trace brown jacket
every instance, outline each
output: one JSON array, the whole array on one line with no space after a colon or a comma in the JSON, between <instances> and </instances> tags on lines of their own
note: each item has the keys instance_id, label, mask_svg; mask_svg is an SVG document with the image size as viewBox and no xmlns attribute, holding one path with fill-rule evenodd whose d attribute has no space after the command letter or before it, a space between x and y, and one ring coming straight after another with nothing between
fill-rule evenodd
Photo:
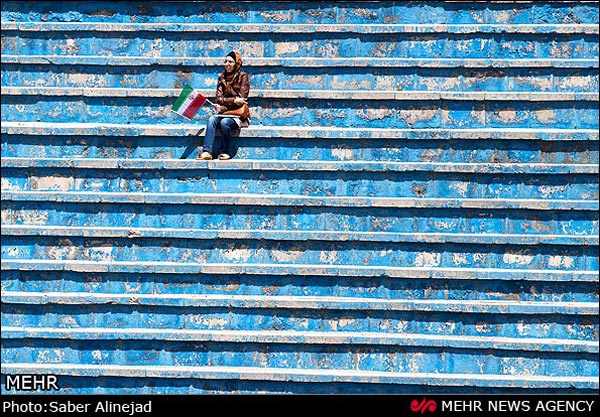
<instances>
[{"instance_id":1,"label":"brown jacket","mask_svg":"<svg viewBox=\"0 0 600 417\"><path fill-rule=\"evenodd\" d=\"M223 74L220 74L218 79L216 95L216 103L223 106L227 107L228 110L233 110L241 107L233 103L236 97L247 99L249 94L250 88L249 76L246 72L240 71L240 76L238 80L232 84L233 95L232 93L227 94L225 90L225 79Z\"/></svg>"}]
</instances>

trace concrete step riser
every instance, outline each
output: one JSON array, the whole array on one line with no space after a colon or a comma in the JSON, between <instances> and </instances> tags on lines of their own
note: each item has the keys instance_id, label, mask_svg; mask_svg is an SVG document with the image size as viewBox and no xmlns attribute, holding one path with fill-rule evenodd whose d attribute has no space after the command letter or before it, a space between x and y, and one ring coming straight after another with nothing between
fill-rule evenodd
<instances>
[{"instance_id":1,"label":"concrete step riser","mask_svg":"<svg viewBox=\"0 0 600 417\"><path fill-rule=\"evenodd\" d=\"M318 2L80 2L2 2L2 394L7 393L5 374L58 374L63 394L375 393L598 393L598 85L598 4L594 2L348 2L329 4ZM235 158L230 162L194 160L203 137L193 136L207 122L208 107L189 122L171 112L171 106L186 83L212 98L225 53L239 49L251 79L252 125L235 137Z\"/></svg>"},{"instance_id":2,"label":"concrete step riser","mask_svg":"<svg viewBox=\"0 0 600 417\"><path fill-rule=\"evenodd\" d=\"M77 304L19 304L3 303L2 326L31 326L39 328L71 328L89 327L114 328L211 330L285 330L296 331L375 332L385 334L410 333L456 336L480 336L544 338L555 338L569 340L592 340L599 330L593 316L584 314L566 315L558 313L528 315L504 314L459 313L455 311L389 311L371 310L366 306L360 310L311 309L207 307L178 307L130 305L94 304L85 305ZM131 294L131 299L135 300L136 294Z\"/></svg>"},{"instance_id":3,"label":"concrete step riser","mask_svg":"<svg viewBox=\"0 0 600 417\"><path fill-rule=\"evenodd\" d=\"M391 299L468 300L514 300L544 302L598 302L597 282L556 282L549 273L544 281L501 281L490 279L471 280L386 277L334 277L291 275L284 276L268 275L232 275L228 276L204 274L201 278L193 274L150 274L100 273L65 271L35 271L3 270L4 281L3 286L4 291L23 292L39 291L58 292L87 292L129 294L133 297L137 294L225 294L233 296L242 296L246 295L356 297Z\"/></svg>"},{"instance_id":4,"label":"concrete step riser","mask_svg":"<svg viewBox=\"0 0 600 417\"><path fill-rule=\"evenodd\" d=\"M329 370L349 370L432 373L479 373L483 371L488 374L517 376L522 375L558 376L568 374L581 376L594 376L598 366L593 354L575 353L505 352L499 351L493 352L470 349L435 348L437 347L318 345L253 344L200 342L137 341L128 340L112 341L79 340L75 341L33 339L25 343L19 340L3 340L2 354L4 363L21 363L47 361L53 364L65 364L86 365L118 363L124 365L167 366L259 366L270 368L291 368Z\"/></svg>"},{"instance_id":5,"label":"concrete step riser","mask_svg":"<svg viewBox=\"0 0 600 417\"><path fill-rule=\"evenodd\" d=\"M597 214L593 211L547 211L450 209L378 208L375 214L372 208L252 206L221 204L217 206L193 205L127 204L88 204L75 201L60 203L37 201L2 201L2 225L22 225L72 227L101 227L164 228L209 230L221 230L226 223L229 230L287 230L356 232L427 233L476 233L542 235L560 233L564 235L581 236L598 234ZM516 235L513 243L519 243Z\"/></svg>"},{"instance_id":6,"label":"concrete step riser","mask_svg":"<svg viewBox=\"0 0 600 417\"><path fill-rule=\"evenodd\" d=\"M439 198L513 198L518 195L533 199L572 200L589 200L598 199L597 174L535 174L432 173L428 172L339 172L319 171L307 172L252 170L210 170L199 167L193 170L152 171L144 170L102 170L30 169L24 172L22 168L3 168L2 184L5 189L35 191L125 192L196 193L285 194L318 196Z\"/></svg>"},{"instance_id":7,"label":"concrete step riser","mask_svg":"<svg viewBox=\"0 0 600 417\"><path fill-rule=\"evenodd\" d=\"M243 69L251 75L251 98L255 89L270 89L274 90L291 89L320 90L391 90L395 91L502 92L585 92L598 91L599 79L597 68L441 68L401 68L339 67L333 71L329 68L295 68L267 67L247 64ZM102 66L86 65L84 61L78 65L51 65L13 64L2 62L2 86L105 88L129 88L142 90L152 88L181 88L186 84L205 91L212 98L215 93L217 76L222 70L222 66L139 66Z\"/></svg>"},{"instance_id":8,"label":"concrete step riser","mask_svg":"<svg viewBox=\"0 0 600 417\"><path fill-rule=\"evenodd\" d=\"M91 56L104 55L119 56L164 57L197 56L220 58L232 50L251 51L246 57L318 57L333 58L346 57L419 58L426 57L517 59L534 59L543 56L565 59L587 58L598 54L598 43L597 34L538 34L484 34L480 33L468 34L431 33L425 34L387 33L383 34L329 33L314 34L298 33L275 33L267 28L264 33L248 33L240 32L228 35L226 41L218 40L219 36L212 32L198 33L173 32L169 33L135 32L108 33L79 30L64 33L50 32L39 32L3 31L6 40L3 46L2 54Z\"/></svg>"},{"instance_id":9,"label":"concrete step riser","mask_svg":"<svg viewBox=\"0 0 600 417\"><path fill-rule=\"evenodd\" d=\"M470 102L456 101L438 102L350 101L346 100L334 101L315 99L250 99L252 123L273 126L310 126L326 124L338 127L397 128L535 128L592 129L598 126L598 105L591 101L531 103L521 102ZM29 120L42 122L65 123L74 122L97 123L106 122L108 115L112 123L180 124L187 121L170 110L175 99L155 98L90 98L28 97L10 96L2 101L2 110L6 121L23 121L22 113L27 113ZM206 121L215 111L204 106L195 117L196 121Z\"/></svg>"},{"instance_id":10,"label":"concrete step riser","mask_svg":"<svg viewBox=\"0 0 600 417\"><path fill-rule=\"evenodd\" d=\"M195 240L190 233L190 239L144 238L121 238L69 237L2 236L2 260L36 259L96 261L109 262L156 262L167 261L189 263L217 263L286 264L311 265L315 264L346 265L440 267L505 268L520 270L537 269L554 269L572 271L592 271L598 269L597 246L541 246L529 247L470 244L433 244L385 242L269 241L238 239L217 239Z\"/></svg>"},{"instance_id":11,"label":"concrete step riser","mask_svg":"<svg viewBox=\"0 0 600 417\"><path fill-rule=\"evenodd\" d=\"M597 5L590 3L562 3L558 2L545 4L543 10L526 3L507 4L503 3L469 3L467 8L464 3L394 3L378 2L350 3L342 5L319 2L286 3L259 2L245 3L226 1L197 10L199 6L183 7L177 3L158 4L152 3L143 3L143 9L138 2L123 3L116 6L114 2L102 1L82 4L77 9L77 13L73 13L71 6L56 3L50 12L41 4L34 3L24 11L18 1L5 1L2 6L11 20L22 22L74 22L154 23L158 22L175 23L212 23L217 22L240 23L290 23L309 24L313 23L330 24L438 24L496 24L509 25L523 23L540 22L542 15L544 24L594 23L598 21Z\"/></svg>"},{"instance_id":12,"label":"concrete step riser","mask_svg":"<svg viewBox=\"0 0 600 417\"><path fill-rule=\"evenodd\" d=\"M382 139L308 138L302 139L267 137L235 137L232 141L238 159L259 159L325 161L384 161L474 163L568 163L597 164L599 160L598 141L557 141L541 144L537 141L525 140L440 140L436 139L422 140ZM14 157L31 158L70 158L173 159L194 159L203 140L203 136L132 136L128 137L76 136L55 135L46 137L40 144L38 135L18 135L2 134L2 158ZM202 121L197 119L198 130L203 126Z\"/></svg>"}]
</instances>

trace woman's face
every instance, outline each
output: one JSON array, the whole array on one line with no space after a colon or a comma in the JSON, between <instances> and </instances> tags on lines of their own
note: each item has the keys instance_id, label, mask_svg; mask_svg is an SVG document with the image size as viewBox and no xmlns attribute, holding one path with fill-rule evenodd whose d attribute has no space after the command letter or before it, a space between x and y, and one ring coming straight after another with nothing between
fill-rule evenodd
<instances>
[{"instance_id":1,"label":"woman's face","mask_svg":"<svg viewBox=\"0 0 600 417\"><path fill-rule=\"evenodd\" d=\"M225 66L225 71L229 73L232 72L235 66L235 61L232 57L228 56L226 57L225 58L224 64Z\"/></svg>"}]
</instances>

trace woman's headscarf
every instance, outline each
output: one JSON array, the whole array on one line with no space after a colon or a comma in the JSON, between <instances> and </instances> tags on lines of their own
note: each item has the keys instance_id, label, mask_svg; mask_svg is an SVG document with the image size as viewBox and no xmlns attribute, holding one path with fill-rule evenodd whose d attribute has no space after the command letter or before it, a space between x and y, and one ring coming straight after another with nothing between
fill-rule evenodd
<instances>
[{"instance_id":1,"label":"woman's headscarf","mask_svg":"<svg viewBox=\"0 0 600 417\"><path fill-rule=\"evenodd\" d=\"M242 58L240 54L236 51L232 51L226 55L227 57L231 57L234 59L235 63L233 70L229 73L224 70L225 88L225 94L234 94L232 88L232 84L239 80L242 63Z\"/></svg>"}]
</instances>

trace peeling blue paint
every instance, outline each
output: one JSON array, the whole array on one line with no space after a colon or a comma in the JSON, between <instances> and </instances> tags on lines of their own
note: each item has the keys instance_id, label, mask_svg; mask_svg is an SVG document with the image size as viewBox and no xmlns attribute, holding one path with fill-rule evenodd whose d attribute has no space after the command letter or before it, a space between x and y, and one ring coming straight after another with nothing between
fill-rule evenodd
<instances>
[{"instance_id":1,"label":"peeling blue paint","mask_svg":"<svg viewBox=\"0 0 600 417\"><path fill-rule=\"evenodd\" d=\"M163 3L121 2L2 2L2 208L2 393L6 393L6 375L58 373L63 394L291 393L598 393L598 164L599 160L598 109L598 4L594 2L348 2L331 4L275 2ZM185 83L212 97L224 53L239 49L252 80L252 125L235 136L233 161L196 161L206 109L184 124L169 108Z\"/></svg>"}]
</instances>

